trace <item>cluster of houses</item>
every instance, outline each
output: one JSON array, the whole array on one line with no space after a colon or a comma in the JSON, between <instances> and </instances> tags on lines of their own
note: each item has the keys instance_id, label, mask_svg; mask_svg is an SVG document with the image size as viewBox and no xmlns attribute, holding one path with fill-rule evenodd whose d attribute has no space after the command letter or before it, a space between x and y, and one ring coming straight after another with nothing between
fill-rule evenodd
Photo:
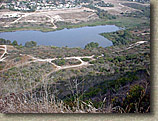
<instances>
[{"instance_id":1,"label":"cluster of houses","mask_svg":"<svg viewBox=\"0 0 158 121\"><path fill-rule=\"evenodd\" d=\"M1 7L16 11L33 11L48 10L60 9L73 8L78 8L82 7L78 4L77 5L75 0L35 0L37 1L33 0L22 0L14 1L14 0L9 3L2 3L0 6Z\"/></svg>"},{"instance_id":2,"label":"cluster of houses","mask_svg":"<svg viewBox=\"0 0 158 121\"><path fill-rule=\"evenodd\" d=\"M12 1L8 3L3 3L0 5L4 7L2 8L4 8L17 11L29 11L34 8L34 7L36 4L36 2L22 1Z\"/></svg>"}]
</instances>

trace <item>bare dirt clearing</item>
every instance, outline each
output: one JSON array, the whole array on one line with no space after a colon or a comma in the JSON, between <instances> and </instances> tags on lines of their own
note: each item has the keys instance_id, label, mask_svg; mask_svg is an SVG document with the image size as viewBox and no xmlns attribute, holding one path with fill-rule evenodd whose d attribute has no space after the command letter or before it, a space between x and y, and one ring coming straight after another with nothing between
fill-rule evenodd
<instances>
[{"instance_id":1,"label":"bare dirt clearing","mask_svg":"<svg viewBox=\"0 0 158 121\"><path fill-rule=\"evenodd\" d=\"M62 13L58 15L61 16L65 21L66 22L77 23L82 21L86 22L90 20L92 20L99 19L97 15L95 14L97 13L89 12L77 12L73 13Z\"/></svg>"},{"instance_id":2,"label":"bare dirt clearing","mask_svg":"<svg viewBox=\"0 0 158 121\"><path fill-rule=\"evenodd\" d=\"M56 22L61 21L75 23L97 19L98 19L98 16L93 12L95 11L88 8L78 8L74 9L59 10L45 11L37 11L32 13L28 13L9 11L11 12L5 11L7 12L3 11L3 12L1 11L0 19L1 23L0 26L3 27L29 27L32 23L32 27L34 25L41 26L45 24L48 25L46 26L52 28L56 29L57 28L55 24ZM7 20L7 21L5 20L6 18ZM8 20L9 18L9 22Z\"/></svg>"},{"instance_id":3,"label":"bare dirt clearing","mask_svg":"<svg viewBox=\"0 0 158 121\"><path fill-rule=\"evenodd\" d=\"M26 29L45 27L45 28L56 29L58 28L58 26L56 22L63 22L75 24L83 22L85 22L97 20L99 19L98 15L96 14L96 10L91 9L83 7L79 8L63 9L54 10L42 11L37 11L29 13L16 11L0 10L0 27L5 28L10 28L8 27L15 28L28 28ZM132 3L139 4L145 6L149 5L147 4L142 4L137 2L133 2L121 0L102 0L106 3L110 3L114 5L114 7L97 7L104 10L111 14L116 15L121 15L121 13L129 13L137 11L141 11L137 9L136 9L123 5L125 3Z\"/></svg>"}]
</instances>

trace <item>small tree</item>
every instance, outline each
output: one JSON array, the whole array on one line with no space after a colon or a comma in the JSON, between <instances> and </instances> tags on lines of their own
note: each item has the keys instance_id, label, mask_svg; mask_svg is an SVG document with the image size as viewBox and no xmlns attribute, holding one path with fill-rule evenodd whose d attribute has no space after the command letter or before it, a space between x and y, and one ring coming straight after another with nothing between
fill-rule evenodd
<instances>
[{"instance_id":1,"label":"small tree","mask_svg":"<svg viewBox=\"0 0 158 121\"><path fill-rule=\"evenodd\" d=\"M33 41L30 41L25 43L25 47L33 47L37 45L37 43Z\"/></svg>"},{"instance_id":2,"label":"small tree","mask_svg":"<svg viewBox=\"0 0 158 121\"><path fill-rule=\"evenodd\" d=\"M18 45L17 41L15 39L12 43L13 47L14 46Z\"/></svg>"},{"instance_id":3,"label":"small tree","mask_svg":"<svg viewBox=\"0 0 158 121\"><path fill-rule=\"evenodd\" d=\"M85 49L94 48L98 48L99 44L96 42L97 43L92 42L90 43L88 43L85 47Z\"/></svg>"}]
</instances>

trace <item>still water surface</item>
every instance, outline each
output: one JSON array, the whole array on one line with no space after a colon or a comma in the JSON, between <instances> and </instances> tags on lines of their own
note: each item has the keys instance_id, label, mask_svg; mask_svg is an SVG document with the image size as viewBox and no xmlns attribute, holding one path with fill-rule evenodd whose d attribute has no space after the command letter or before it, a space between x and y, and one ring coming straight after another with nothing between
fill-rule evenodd
<instances>
[{"instance_id":1,"label":"still water surface","mask_svg":"<svg viewBox=\"0 0 158 121\"><path fill-rule=\"evenodd\" d=\"M30 30L24 31L6 32L4 32L0 33L0 38L2 38L13 41L16 40L17 40L18 44L22 44L23 45L28 41L36 41L38 45L48 45L60 47L66 46L71 47L79 47L84 48L84 47L87 43L94 42L100 43L98 44L103 47L111 46L112 44L112 42L100 35L98 34L106 32L112 32L120 30L120 28L114 25L102 25L102 26L84 27L79 28L67 29L66 28L62 30L47 32L36 31Z\"/></svg>"}]
</instances>

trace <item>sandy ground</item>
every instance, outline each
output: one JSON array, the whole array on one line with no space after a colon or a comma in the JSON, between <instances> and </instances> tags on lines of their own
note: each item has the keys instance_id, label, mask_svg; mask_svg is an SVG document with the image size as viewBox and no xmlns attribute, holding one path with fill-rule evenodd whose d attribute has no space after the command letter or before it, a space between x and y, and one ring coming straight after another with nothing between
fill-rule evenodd
<instances>
[{"instance_id":1,"label":"sandy ground","mask_svg":"<svg viewBox=\"0 0 158 121\"><path fill-rule=\"evenodd\" d=\"M78 8L74 9L75 8L71 9L60 10L44 11L38 11L31 13L27 13L12 11L6 11L0 12L0 26L5 27L12 27L12 25L23 23L25 22L26 23L41 24L45 24L52 26L52 28L56 29L57 28L55 24L55 22L62 21L67 22L76 23L84 21L88 21L92 19L98 19L98 16L93 12L95 11L88 8ZM7 18L6 17L6 16L11 16ZM16 16L16 20L15 18L14 16Z\"/></svg>"}]
</instances>

